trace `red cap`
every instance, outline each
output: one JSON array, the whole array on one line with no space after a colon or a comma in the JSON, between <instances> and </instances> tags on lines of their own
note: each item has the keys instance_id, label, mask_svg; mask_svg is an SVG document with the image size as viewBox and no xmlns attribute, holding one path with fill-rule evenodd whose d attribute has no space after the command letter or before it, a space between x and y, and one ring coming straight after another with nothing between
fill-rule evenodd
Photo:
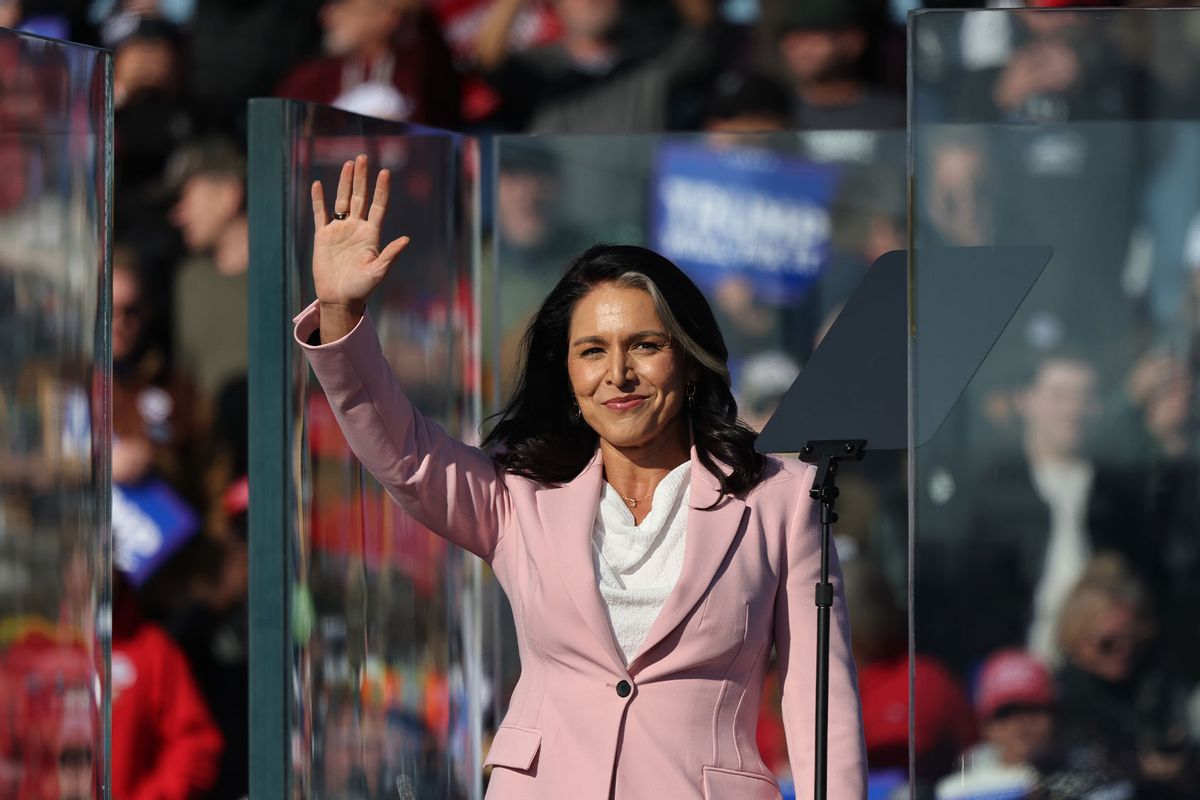
<instances>
[{"instance_id":1,"label":"red cap","mask_svg":"<svg viewBox=\"0 0 1200 800\"><path fill-rule=\"evenodd\" d=\"M979 676L976 697L976 708L981 720L990 718L1001 708L1008 705L1037 706L1049 706L1054 702L1055 694L1052 677L1046 666L1033 656L1022 650L1011 649L1001 651L990 657L984 665Z\"/></svg>"},{"instance_id":2,"label":"red cap","mask_svg":"<svg viewBox=\"0 0 1200 800\"><path fill-rule=\"evenodd\" d=\"M228 517L232 517L247 511L249 502L248 476L242 476L228 486L222 497L222 507L224 514Z\"/></svg>"}]
</instances>

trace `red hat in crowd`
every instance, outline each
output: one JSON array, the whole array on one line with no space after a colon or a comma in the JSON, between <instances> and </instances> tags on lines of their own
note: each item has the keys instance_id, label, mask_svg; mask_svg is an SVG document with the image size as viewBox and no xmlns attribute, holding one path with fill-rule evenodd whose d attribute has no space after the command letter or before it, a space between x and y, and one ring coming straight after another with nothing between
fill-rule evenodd
<instances>
[{"instance_id":1,"label":"red hat in crowd","mask_svg":"<svg viewBox=\"0 0 1200 800\"><path fill-rule=\"evenodd\" d=\"M1025 651L1013 649L997 652L986 661L979 676L976 697L976 709L981 719L989 719L1002 707L1015 705L1031 707L1047 707L1054 703L1055 691L1050 672L1042 662Z\"/></svg>"}]
</instances>

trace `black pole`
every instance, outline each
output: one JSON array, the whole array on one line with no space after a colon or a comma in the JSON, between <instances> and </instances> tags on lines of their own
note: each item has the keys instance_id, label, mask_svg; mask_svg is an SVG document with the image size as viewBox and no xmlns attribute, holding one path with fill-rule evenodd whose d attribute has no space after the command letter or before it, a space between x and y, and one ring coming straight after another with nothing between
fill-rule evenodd
<instances>
[{"instance_id":1,"label":"black pole","mask_svg":"<svg viewBox=\"0 0 1200 800\"><path fill-rule=\"evenodd\" d=\"M829 579L829 561L833 524L838 520L833 508L839 493L836 483L836 476L839 463L846 460L861 460L865 452L866 441L861 440L809 441L800 451L800 459L817 465L818 470L809 496L820 503L821 568L820 579L815 588L815 602L818 618L816 650L816 674L814 772L814 800L827 800L829 695L829 663L831 612L834 595L833 586Z\"/></svg>"}]
</instances>

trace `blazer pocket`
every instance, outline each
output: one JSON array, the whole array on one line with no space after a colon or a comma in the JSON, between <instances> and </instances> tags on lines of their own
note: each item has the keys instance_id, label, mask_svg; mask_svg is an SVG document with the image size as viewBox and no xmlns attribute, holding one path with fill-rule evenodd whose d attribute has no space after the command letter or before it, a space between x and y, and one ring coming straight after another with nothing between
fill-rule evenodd
<instances>
[{"instance_id":1,"label":"blazer pocket","mask_svg":"<svg viewBox=\"0 0 1200 800\"><path fill-rule=\"evenodd\" d=\"M541 734L538 730L502 724L497 730L490 748L484 762L484 766L499 766L523 771L531 769L540 749Z\"/></svg>"},{"instance_id":2,"label":"blazer pocket","mask_svg":"<svg viewBox=\"0 0 1200 800\"><path fill-rule=\"evenodd\" d=\"M705 800L781 800L781 793L778 785L773 779L761 774L714 767L704 766L702 770L704 795Z\"/></svg>"}]
</instances>

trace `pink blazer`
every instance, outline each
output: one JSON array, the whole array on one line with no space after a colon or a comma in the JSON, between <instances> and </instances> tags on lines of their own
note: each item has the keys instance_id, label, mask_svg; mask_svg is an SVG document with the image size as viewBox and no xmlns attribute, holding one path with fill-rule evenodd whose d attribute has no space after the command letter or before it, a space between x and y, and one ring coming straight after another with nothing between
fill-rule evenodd
<instances>
[{"instance_id":1,"label":"pink blazer","mask_svg":"<svg viewBox=\"0 0 1200 800\"><path fill-rule=\"evenodd\" d=\"M551 485L508 474L484 452L454 439L410 405L386 361L368 316L345 338L316 348L305 343L320 323L315 304L296 317L296 334L355 454L404 510L425 526L489 562L512 605L523 671L484 764L493 765L488 800L636 800L643 798L726 800L780 800L780 790L757 750L755 735L764 674L775 645L783 694L783 714L792 771L799 797L809 797L813 783L815 588L819 575L819 539L808 490L814 471L798 462L772 459L768 477L743 500L720 495L717 480L693 458L685 553L681 575L634 661L626 668L615 642L593 569L591 533L604 477L599 454L567 485ZM831 652L829 797L838 800L865 798L865 753L841 576L834 557L835 602Z\"/></svg>"}]
</instances>

